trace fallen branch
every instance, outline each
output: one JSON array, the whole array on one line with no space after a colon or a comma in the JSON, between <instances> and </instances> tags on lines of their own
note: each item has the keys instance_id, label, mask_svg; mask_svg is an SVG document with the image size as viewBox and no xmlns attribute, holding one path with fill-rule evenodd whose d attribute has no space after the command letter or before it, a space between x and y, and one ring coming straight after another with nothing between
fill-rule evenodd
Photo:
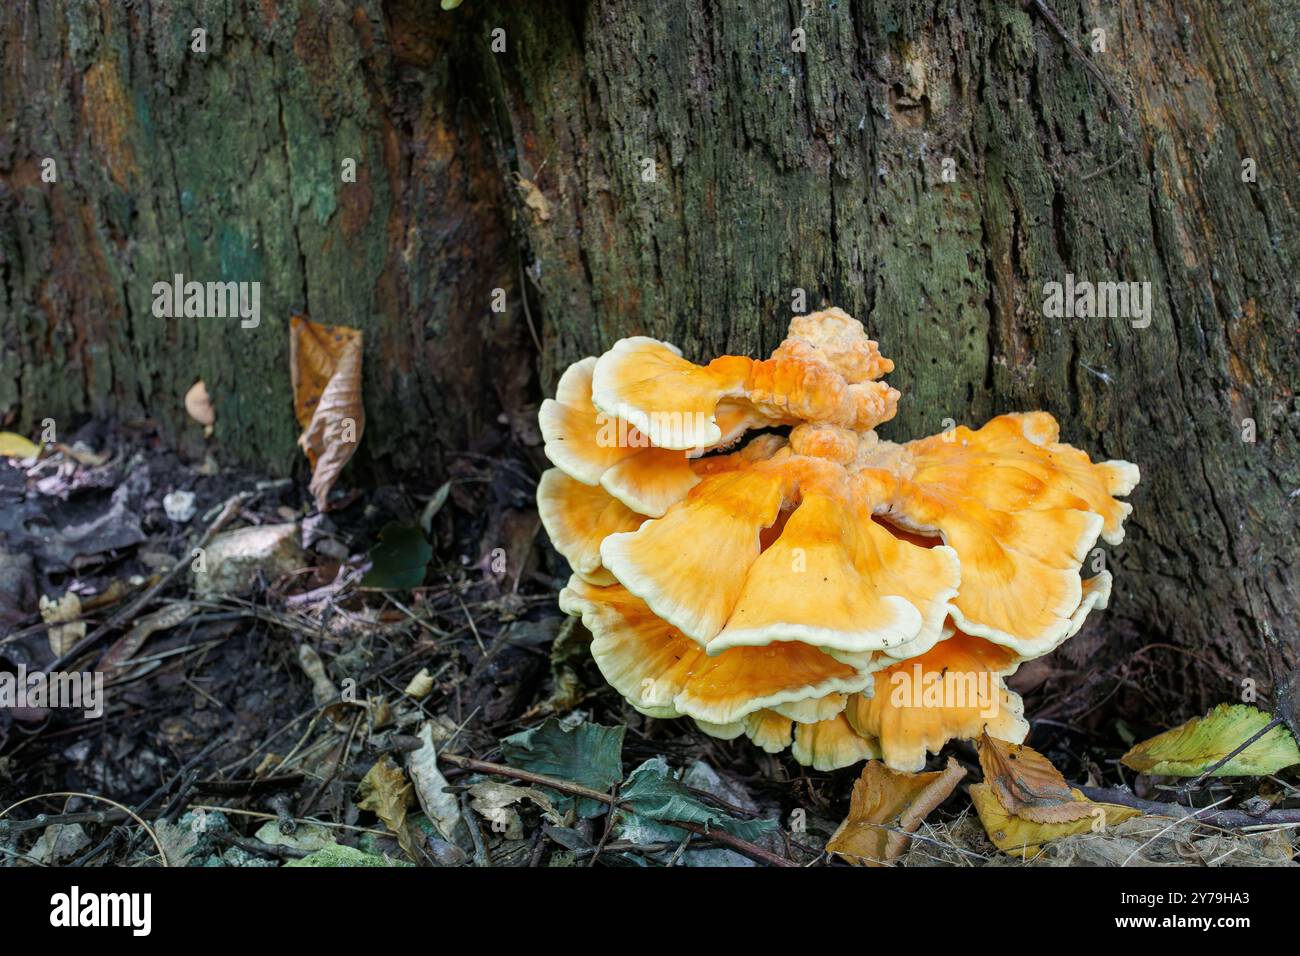
<instances>
[{"instance_id":1,"label":"fallen branch","mask_svg":"<svg viewBox=\"0 0 1300 956\"><path fill-rule=\"evenodd\" d=\"M1199 810L1178 803L1147 800L1139 797L1126 789L1112 789L1078 786L1079 790L1089 799L1094 801L1115 804L1140 810L1145 814L1179 818L1186 817L1195 817L1197 821L1227 829L1261 825L1283 825L1300 823L1300 809L1271 810L1257 815L1241 810L1217 810L1210 808Z\"/></svg>"},{"instance_id":2,"label":"fallen branch","mask_svg":"<svg viewBox=\"0 0 1300 956\"><path fill-rule=\"evenodd\" d=\"M635 813L635 808L624 802L616 800L612 795L561 779L486 761L440 752L438 759L467 770L502 776L540 785L566 794L596 801ZM796 867L796 863L719 829L683 821L662 821L667 825L702 835L755 861L778 867Z\"/></svg>"}]
</instances>

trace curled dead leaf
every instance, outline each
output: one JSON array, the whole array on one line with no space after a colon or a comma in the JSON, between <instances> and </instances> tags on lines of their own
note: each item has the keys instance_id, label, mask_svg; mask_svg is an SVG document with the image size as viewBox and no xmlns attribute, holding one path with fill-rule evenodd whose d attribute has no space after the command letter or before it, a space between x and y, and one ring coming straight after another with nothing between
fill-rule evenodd
<instances>
[{"instance_id":1,"label":"curled dead leaf","mask_svg":"<svg viewBox=\"0 0 1300 956\"><path fill-rule=\"evenodd\" d=\"M1035 857L1044 843L1079 833L1096 832L1140 814L1135 808L1091 802L1079 791L1070 787L1058 770L1041 754L1024 745L1014 745L985 734L979 742L979 755L985 781L969 788L972 801L989 838L1003 852L1026 859Z\"/></svg>"},{"instance_id":2,"label":"curled dead leaf","mask_svg":"<svg viewBox=\"0 0 1300 956\"><path fill-rule=\"evenodd\" d=\"M434 741L436 728L433 720L422 723L418 736L422 746L407 755L407 768L413 784L415 795L423 811L446 840L454 841L456 829L461 819L457 797L446 791L447 783L437 764L437 749Z\"/></svg>"},{"instance_id":3,"label":"curled dead leaf","mask_svg":"<svg viewBox=\"0 0 1300 956\"><path fill-rule=\"evenodd\" d=\"M316 705L322 706L336 700L339 696L338 690L328 676L323 663L318 653L311 645L301 644L298 653L299 664L312 683L313 695Z\"/></svg>"},{"instance_id":4,"label":"curled dead leaf","mask_svg":"<svg viewBox=\"0 0 1300 956\"><path fill-rule=\"evenodd\" d=\"M411 678L403 693L417 700L427 697L434 687L434 680L427 668L423 668Z\"/></svg>"},{"instance_id":5,"label":"curled dead leaf","mask_svg":"<svg viewBox=\"0 0 1300 956\"><path fill-rule=\"evenodd\" d=\"M1082 819L1091 815L1090 806L1078 804L1063 776L1044 756L1026 746L1013 744L990 736L986 732L978 744L979 757L985 780L1003 807L1023 819L1043 823L1059 823Z\"/></svg>"},{"instance_id":6,"label":"curled dead leaf","mask_svg":"<svg viewBox=\"0 0 1300 956\"><path fill-rule=\"evenodd\" d=\"M57 600L42 594L39 603L39 610L43 620L47 626L47 638L52 653L57 657L63 655L86 635L86 623L80 619L82 612L82 605L77 593L69 591Z\"/></svg>"},{"instance_id":7,"label":"curled dead leaf","mask_svg":"<svg viewBox=\"0 0 1300 956\"><path fill-rule=\"evenodd\" d=\"M1000 851L1028 860L1033 859L1041 850L1043 844L1072 835L1089 832L1104 832L1106 828L1140 815L1140 810L1113 804L1096 803L1087 799L1077 790L1071 791L1071 800L1084 812L1082 816L1063 822L1041 822L1025 819L1007 811L989 784L973 784L968 788L973 804L989 838Z\"/></svg>"},{"instance_id":8,"label":"curled dead leaf","mask_svg":"<svg viewBox=\"0 0 1300 956\"><path fill-rule=\"evenodd\" d=\"M519 839L523 835L521 818L512 805L524 800L530 801L540 809L548 822L556 826L563 825L564 819L543 793L535 788L518 786L495 781L486 781L470 786L471 805L474 810L486 819L494 832L503 834L506 839Z\"/></svg>"},{"instance_id":9,"label":"curled dead leaf","mask_svg":"<svg viewBox=\"0 0 1300 956\"><path fill-rule=\"evenodd\" d=\"M296 418L303 430L298 442L311 464L313 475L310 488L320 511L327 510L328 496L342 469L352 457L363 435L365 422L362 394L362 334L359 330L342 326L327 326L315 323L301 316L291 318L291 370Z\"/></svg>"},{"instance_id":10,"label":"curled dead leaf","mask_svg":"<svg viewBox=\"0 0 1300 956\"><path fill-rule=\"evenodd\" d=\"M388 754L374 764L361 781L358 788L358 809L373 811L395 836L405 852L414 860L420 860L415 851L416 837L408 823L407 810L415 800L412 783Z\"/></svg>"},{"instance_id":11,"label":"curled dead leaf","mask_svg":"<svg viewBox=\"0 0 1300 956\"><path fill-rule=\"evenodd\" d=\"M875 760L867 762L852 792L849 814L828 841L826 849L854 865L883 866L900 857L924 818L949 796L967 772L950 757L943 771L912 773L896 771Z\"/></svg>"}]
</instances>

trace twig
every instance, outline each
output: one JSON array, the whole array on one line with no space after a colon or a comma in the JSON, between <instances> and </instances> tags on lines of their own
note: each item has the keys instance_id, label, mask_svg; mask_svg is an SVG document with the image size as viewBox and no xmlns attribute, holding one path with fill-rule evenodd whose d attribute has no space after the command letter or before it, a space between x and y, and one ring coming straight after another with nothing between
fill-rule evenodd
<instances>
[{"instance_id":1,"label":"twig","mask_svg":"<svg viewBox=\"0 0 1300 956\"><path fill-rule=\"evenodd\" d=\"M111 822L115 823L130 818L126 811L81 811L56 814L39 814L33 818L22 820L0 820L0 840L7 839L10 835L35 829L42 829L55 825L67 825L85 823L103 824Z\"/></svg>"},{"instance_id":2,"label":"twig","mask_svg":"<svg viewBox=\"0 0 1300 956\"><path fill-rule=\"evenodd\" d=\"M1238 828L1250 825L1291 824L1300 822L1300 809L1285 809L1268 811L1262 814L1254 815L1241 810L1213 810L1208 807L1203 810L1195 810L1176 803L1147 800L1139 797L1126 789L1113 789L1079 786L1079 790L1090 800L1133 808L1152 815L1184 817L1194 816L1200 822L1224 828Z\"/></svg>"},{"instance_id":3,"label":"twig","mask_svg":"<svg viewBox=\"0 0 1300 956\"><path fill-rule=\"evenodd\" d=\"M509 777L547 787L571 795L578 796L634 812L634 808L625 803L618 802L609 794L565 780L486 761L440 752L438 758L461 768L484 773ZM798 864L722 830L684 821L665 821L667 825L702 835L756 861L779 867L793 867Z\"/></svg>"},{"instance_id":4,"label":"twig","mask_svg":"<svg viewBox=\"0 0 1300 956\"><path fill-rule=\"evenodd\" d=\"M39 794L22 799L12 804L0 812L1 818L17 807L35 800L53 797L77 797L104 802L125 813L133 819L146 831L153 841L159 852L162 866L166 867L170 865L161 843L151 827L134 811L123 805L106 797L82 792L59 791Z\"/></svg>"},{"instance_id":5,"label":"twig","mask_svg":"<svg viewBox=\"0 0 1300 956\"><path fill-rule=\"evenodd\" d=\"M675 867L682 856L694 834L688 832L680 842L666 865L669 868Z\"/></svg>"},{"instance_id":6,"label":"twig","mask_svg":"<svg viewBox=\"0 0 1300 956\"><path fill-rule=\"evenodd\" d=\"M594 867L602 851L606 845L613 829L615 813L609 811L606 815L605 825L600 839L588 865ZM611 800L613 806L617 806L620 786L620 781L615 781L611 790Z\"/></svg>"},{"instance_id":7,"label":"twig","mask_svg":"<svg viewBox=\"0 0 1300 956\"><path fill-rule=\"evenodd\" d=\"M521 260L518 264L520 280L520 294L528 328L534 344L539 353L545 352L538 335L528 303L527 285L524 280L525 271Z\"/></svg>"},{"instance_id":8,"label":"twig","mask_svg":"<svg viewBox=\"0 0 1300 956\"><path fill-rule=\"evenodd\" d=\"M263 791L293 788L301 784L305 778L303 773L291 773L260 779L214 780L197 780L193 788L199 791L228 796L244 797Z\"/></svg>"},{"instance_id":9,"label":"twig","mask_svg":"<svg viewBox=\"0 0 1300 956\"><path fill-rule=\"evenodd\" d=\"M1283 723L1282 718L1275 716L1272 720L1239 746L1206 770L1190 783L1180 789L1185 793L1199 788L1204 781L1234 758L1260 739L1273 729Z\"/></svg>"},{"instance_id":10,"label":"twig","mask_svg":"<svg viewBox=\"0 0 1300 956\"><path fill-rule=\"evenodd\" d=\"M462 793L460 800L462 814L472 839L475 851L474 855L475 865L481 867L492 867L492 862L476 818L471 808L468 793Z\"/></svg>"},{"instance_id":11,"label":"twig","mask_svg":"<svg viewBox=\"0 0 1300 956\"><path fill-rule=\"evenodd\" d=\"M1135 125L1126 105L1113 86L1102 72L1087 56L1065 29L1058 18L1043 0L1028 0L1025 6L1034 8L1060 37L1070 51L1093 77L1102 85L1106 93L1119 110L1124 123L1126 139L1130 139Z\"/></svg>"},{"instance_id":12,"label":"twig","mask_svg":"<svg viewBox=\"0 0 1300 956\"><path fill-rule=\"evenodd\" d=\"M240 837L215 831L211 831L210 836L215 840L226 845L238 848L246 852L263 858L281 861L288 859L300 859L309 855L309 851L287 846L270 844L260 840Z\"/></svg>"}]
</instances>

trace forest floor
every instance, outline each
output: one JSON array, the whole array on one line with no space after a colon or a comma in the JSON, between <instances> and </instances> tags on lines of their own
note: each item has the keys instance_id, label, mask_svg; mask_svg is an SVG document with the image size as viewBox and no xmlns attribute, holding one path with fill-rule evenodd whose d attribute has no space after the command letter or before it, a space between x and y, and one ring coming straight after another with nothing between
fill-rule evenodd
<instances>
[{"instance_id":1,"label":"forest floor","mask_svg":"<svg viewBox=\"0 0 1300 956\"><path fill-rule=\"evenodd\" d=\"M530 510L534 471L527 461L467 455L442 487L381 486L347 495L327 514L316 513L304 484L184 461L147 433L95 425L36 461L0 460L0 671L94 671L103 675L102 716L38 705L0 707L0 865L651 865L845 865L824 848L847 810L859 767L821 774L740 740L714 740L685 720L652 720L632 711L594 670L583 629L556 608L562 568ZM1117 761L1137 736L1167 727L1177 707L1153 654L1117 665L1063 657L1025 666L1014 680L1034 724L1029 741L1075 783L1148 800L1172 800L1170 782L1135 777ZM1224 827L1165 803L1171 810L1051 843L1033 865L1286 864L1296 855L1295 826ZM894 865L1026 865L994 848L962 784L926 819ZM1189 798L1196 807L1291 807L1299 794L1292 775L1248 784L1216 781ZM607 804L647 785L675 807L674 825L622 808L611 820ZM972 781L981 773L973 745L947 748Z\"/></svg>"}]
</instances>

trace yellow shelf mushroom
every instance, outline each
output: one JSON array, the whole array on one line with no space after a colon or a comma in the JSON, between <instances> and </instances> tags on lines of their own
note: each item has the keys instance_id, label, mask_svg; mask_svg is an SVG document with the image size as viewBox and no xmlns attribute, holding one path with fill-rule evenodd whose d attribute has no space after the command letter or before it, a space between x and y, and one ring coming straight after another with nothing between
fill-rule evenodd
<instances>
[{"instance_id":1,"label":"yellow shelf mushroom","mask_svg":"<svg viewBox=\"0 0 1300 956\"><path fill-rule=\"evenodd\" d=\"M538 508L547 533L575 571L559 602L593 633L592 654L604 677L636 710L655 717L692 717L704 731L727 740L743 734L768 753L790 748L797 762L827 771L877 757L896 770L917 771L950 740L989 735L1018 744L1028 731L1021 701L1004 683L1022 662L1047 654L1078 631L1090 609L1106 607L1112 583L1108 572L1083 580L1079 570L1098 538L1117 545L1131 505L1116 499L1137 486L1138 466L1122 461L1092 462L1085 453L1059 442L1058 424L1045 412L1001 415L977 430L961 427L902 445L879 439L874 428L895 416L899 393L880 379L894 368L856 319L832 309L793 319L787 337L766 361L730 355L696 366L669 343L636 336L568 368L538 416L551 467L538 484Z\"/></svg>"}]
</instances>

